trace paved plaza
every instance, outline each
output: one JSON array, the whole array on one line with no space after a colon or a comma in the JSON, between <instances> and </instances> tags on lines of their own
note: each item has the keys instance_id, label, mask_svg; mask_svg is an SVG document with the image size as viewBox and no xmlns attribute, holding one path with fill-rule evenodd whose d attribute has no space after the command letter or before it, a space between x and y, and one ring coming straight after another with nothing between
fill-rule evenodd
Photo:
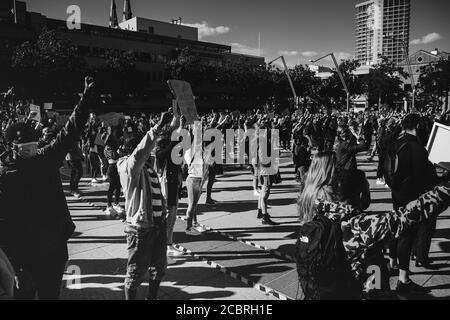
<instances>
[{"instance_id":1,"label":"paved plaza","mask_svg":"<svg viewBox=\"0 0 450 320\"><path fill-rule=\"evenodd\" d=\"M283 151L281 164L282 184L273 187L269 201L269 211L278 226L264 226L256 218L257 199L253 194L250 171L243 167L226 167L224 175L218 177L213 189L213 198L220 202L216 205L205 205L205 193L200 200L198 221L210 229L200 237L192 237L184 235L185 223L183 219L187 206L186 199L182 199L175 228L174 241L185 254L176 258L177 263L169 267L161 287L159 299L164 300L220 299L249 300L295 299L301 297L295 265L292 259L297 230L299 225L296 210L296 199L298 195L298 184L294 178L290 153ZM107 182L94 187L88 184L89 179L84 178L81 185L82 199L66 196L72 217L76 225L76 232L69 241L69 259L61 299L123 299L123 284L126 262L126 247L123 222L119 220L107 220L102 212L106 205ZM431 289L431 294L422 298L450 298L450 209L439 217L437 229L432 243L430 256L433 262L441 268L436 271L415 268L411 262L412 280ZM365 171L371 186L372 204L369 210L373 212L381 212L392 208L389 189L375 184L376 162L367 162L364 156L359 156L359 168ZM68 169L62 169L62 176L66 190ZM141 299L145 296L146 283L142 286ZM396 278L391 277L391 286L395 288Z\"/></svg>"}]
</instances>

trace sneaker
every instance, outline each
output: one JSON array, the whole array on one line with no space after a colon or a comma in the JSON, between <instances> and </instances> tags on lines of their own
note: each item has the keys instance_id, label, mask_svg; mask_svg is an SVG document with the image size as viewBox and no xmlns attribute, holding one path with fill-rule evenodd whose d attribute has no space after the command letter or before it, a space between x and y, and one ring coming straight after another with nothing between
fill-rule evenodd
<instances>
[{"instance_id":1,"label":"sneaker","mask_svg":"<svg viewBox=\"0 0 450 320\"><path fill-rule=\"evenodd\" d=\"M206 198L205 204L209 205L213 205L217 204L217 201L213 200L212 198L208 198L207 200Z\"/></svg>"},{"instance_id":2,"label":"sneaker","mask_svg":"<svg viewBox=\"0 0 450 320\"><path fill-rule=\"evenodd\" d=\"M379 185L385 185L386 184L384 180L385 179L379 178L376 180L376 184Z\"/></svg>"},{"instance_id":3,"label":"sneaker","mask_svg":"<svg viewBox=\"0 0 450 320\"><path fill-rule=\"evenodd\" d=\"M185 234L191 236L200 236L201 234L200 232L193 227L190 228L185 230Z\"/></svg>"},{"instance_id":4,"label":"sneaker","mask_svg":"<svg viewBox=\"0 0 450 320\"><path fill-rule=\"evenodd\" d=\"M115 219L118 215L118 214L114 209L112 206L111 207L107 207L104 212L105 216L109 217L107 218Z\"/></svg>"},{"instance_id":5,"label":"sneaker","mask_svg":"<svg viewBox=\"0 0 450 320\"><path fill-rule=\"evenodd\" d=\"M173 265L174 265L178 262L177 261L168 256L167 257L167 264L168 266Z\"/></svg>"},{"instance_id":6,"label":"sneaker","mask_svg":"<svg viewBox=\"0 0 450 320\"><path fill-rule=\"evenodd\" d=\"M195 228L198 232L202 233L207 231L206 227L201 225L197 223L196 222L193 226L193 228Z\"/></svg>"},{"instance_id":7,"label":"sneaker","mask_svg":"<svg viewBox=\"0 0 450 320\"><path fill-rule=\"evenodd\" d=\"M420 268L421 268L429 270L438 270L441 268L437 265L434 265L429 262L427 262L415 261L415 267Z\"/></svg>"},{"instance_id":8,"label":"sneaker","mask_svg":"<svg viewBox=\"0 0 450 320\"><path fill-rule=\"evenodd\" d=\"M415 283L411 280L407 283L403 283L399 280L397 283L396 293L401 296L403 296L414 293L429 293L431 290L427 288L421 286Z\"/></svg>"},{"instance_id":9,"label":"sneaker","mask_svg":"<svg viewBox=\"0 0 450 320\"><path fill-rule=\"evenodd\" d=\"M271 220L271 219L270 215L265 215L262 221L262 224L265 225L273 225L271 226L279 225L279 223L277 223Z\"/></svg>"},{"instance_id":10,"label":"sneaker","mask_svg":"<svg viewBox=\"0 0 450 320\"><path fill-rule=\"evenodd\" d=\"M77 198L81 198L81 193L79 191L75 190L76 191L71 191L71 195Z\"/></svg>"},{"instance_id":11,"label":"sneaker","mask_svg":"<svg viewBox=\"0 0 450 320\"><path fill-rule=\"evenodd\" d=\"M171 246L168 246L167 253L168 256L176 257L178 256L182 256L184 255L183 252L179 251L175 248Z\"/></svg>"},{"instance_id":12,"label":"sneaker","mask_svg":"<svg viewBox=\"0 0 450 320\"><path fill-rule=\"evenodd\" d=\"M91 184L97 184L101 182L97 179L95 178L94 178L91 180Z\"/></svg>"},{"instance_id":13,"label":"sneaker","mask_svg":"<svg viewBox=\"0 0 450 320\"><path fill-rule=\"evenodd\" d=\"M102 178L103 182L107 181L108 179L109 178L105 175L103 175Z\"/></svg>"},{"instance_id":14,"label":"sneaker","mask_svg":"<svg viewBox=\"0 0 450 320\"><path fill-rule=\"evenodd\" d=\"M125 212L124 208L121 205L117 204L113 204L113 209L121 216L123 216Z\"/></svg>"},{"instance_id":15,"label":"sneaker","mask_svg":"<svg viewBox=\"0 0 450 320\"><path fill-rule=\"evenodd\" d=\"M259 197L260 196L260 192L258 190L254 190L253 194L254 194L255 197Z\"/></svg>"}]
</instances>

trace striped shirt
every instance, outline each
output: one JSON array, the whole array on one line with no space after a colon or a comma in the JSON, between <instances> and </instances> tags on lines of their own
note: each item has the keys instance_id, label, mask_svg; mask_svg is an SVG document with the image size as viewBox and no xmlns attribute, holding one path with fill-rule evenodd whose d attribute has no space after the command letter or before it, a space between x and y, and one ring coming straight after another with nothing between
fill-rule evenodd
<instances>
[{"instance_id":1,"label":"striped shirt","mask_svg":"<svg viewBox=\"0 0 450 320\"><path fill-rule=\"evenodd\" d=\"M145 167L150 176L150 183L152 198L151 196L152 202L152 206L153 216L156 217L162 217L163 209L163 199L161 191L161 186L157 175L154 169L146 162Z\"/></svg>"}]
</instances>

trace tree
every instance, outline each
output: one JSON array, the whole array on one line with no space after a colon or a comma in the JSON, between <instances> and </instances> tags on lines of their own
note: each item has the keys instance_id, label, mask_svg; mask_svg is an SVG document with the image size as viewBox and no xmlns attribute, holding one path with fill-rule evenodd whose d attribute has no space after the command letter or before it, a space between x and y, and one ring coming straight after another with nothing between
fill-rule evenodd
<instances>
[{"instance_id":1,"label":"tree","mask_svg":"<svg viewBox=\"0 0 450 320\"><path fill-rule=\"evenodd\" d=\"M135 54L130 51L108 50L105 53L105 63L101 66L95 68L92 72L98 80L98 86L97 90L101 93L111 96L112 100L120 101L130 96L134 97L143 95L145 90L145 74L136 69L136 64L137 60Z\"/></svg>"},{"instance_id":2,"label":"tree","mask_svg":"<svg viewBox=\"0 0 450 320\"><path fill-rule=\"evenodd\" d=\"M401 78L407 78L408 74L404 72L403 68L399 67L393 62L382 56L380 63L374 66L367 77L366 88L368 95L370 105L377 104L380 108L382 103L391 106L393 106L396 101L400 101L406 96Z\"/></svg>"},{"instance_id":3,"label":"tree","mask_svg":"<svg viewBox=\"0 0 450 320\"><path fill-rule=\"evenodd\" d=\"M426 104L428 103L439 104L440 100L444 102L444 107L446 110L449 106L449 101L448 97L450 92L450 59L444 59L429 65L422 68L422 72L419 78L418 88L419 94L419 98Z\"/></svg>"},{"instance_id":4,"label":"tree","mask_svg":"<svg viewBox=\"0 0 450 320\"><path fill-rule=\"evenodd\" d=\"M346 105L347 95L337 71L334 71L331 77L322 81L318 86L317 92L319 101L324 105L333 106L338 108ZM339 69L348 88L351 97L363 94L365 91L365 86L361 78L354 74L354 72L360 65L357 60L340 60Z\"/></svg>"},{"instance_id":5,"label":"tree","mask_svg":"<svg viewBox=\"0 0 450 320\"><path fill-rule=\"evenodd\" d=\"M79 91L78 84L85 73L87 69L85 61L78 53L77 48L68 39L58 39L55 32L44 29L35 42L26 42L15 48L12 57L12 67L17 78L15 79L16 85L26 95L34 97L47 97L51 96L56 92L63 94L71 94Z\"/></svg>"}]
</instances>

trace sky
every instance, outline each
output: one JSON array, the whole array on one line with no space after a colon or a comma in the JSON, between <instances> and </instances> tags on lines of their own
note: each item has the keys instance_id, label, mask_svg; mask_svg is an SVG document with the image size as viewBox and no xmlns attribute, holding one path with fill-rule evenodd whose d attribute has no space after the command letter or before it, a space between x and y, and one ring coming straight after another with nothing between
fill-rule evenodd
<instances>
[{"instance_id":1,"label":"sky","mask_svg":"<svg viewBox=\"0 0 450 320\"><path fill-rule=\"evenodd\" d=\"M174 18L182 17L182 23L199 27L200 38L204 41L231 45L233 52L258 55L258 34L261 34L261 55L265 57L267 62L281 55L285 55L288 65L303 64L333 51L338 59L352 58L354 53L354 30L355 4L362 2L355 0L281 0L274 1L250 0L131 0L132 15L169 22ZM430 50L437 48L450 53L450 0L411 0L412 4L411 10L410 53L421 49ZM68 5L78 5L81 10L82 23L87 23L107 26L109 22L109 13L111 0L25 0L29 11L39 12L51 18L64 19L68 16L66 12ZM123 0L116 0L119 22L122 18ZM326 65L332 62L324 60L321 64Z\"/></svg>"}]
</instances>

